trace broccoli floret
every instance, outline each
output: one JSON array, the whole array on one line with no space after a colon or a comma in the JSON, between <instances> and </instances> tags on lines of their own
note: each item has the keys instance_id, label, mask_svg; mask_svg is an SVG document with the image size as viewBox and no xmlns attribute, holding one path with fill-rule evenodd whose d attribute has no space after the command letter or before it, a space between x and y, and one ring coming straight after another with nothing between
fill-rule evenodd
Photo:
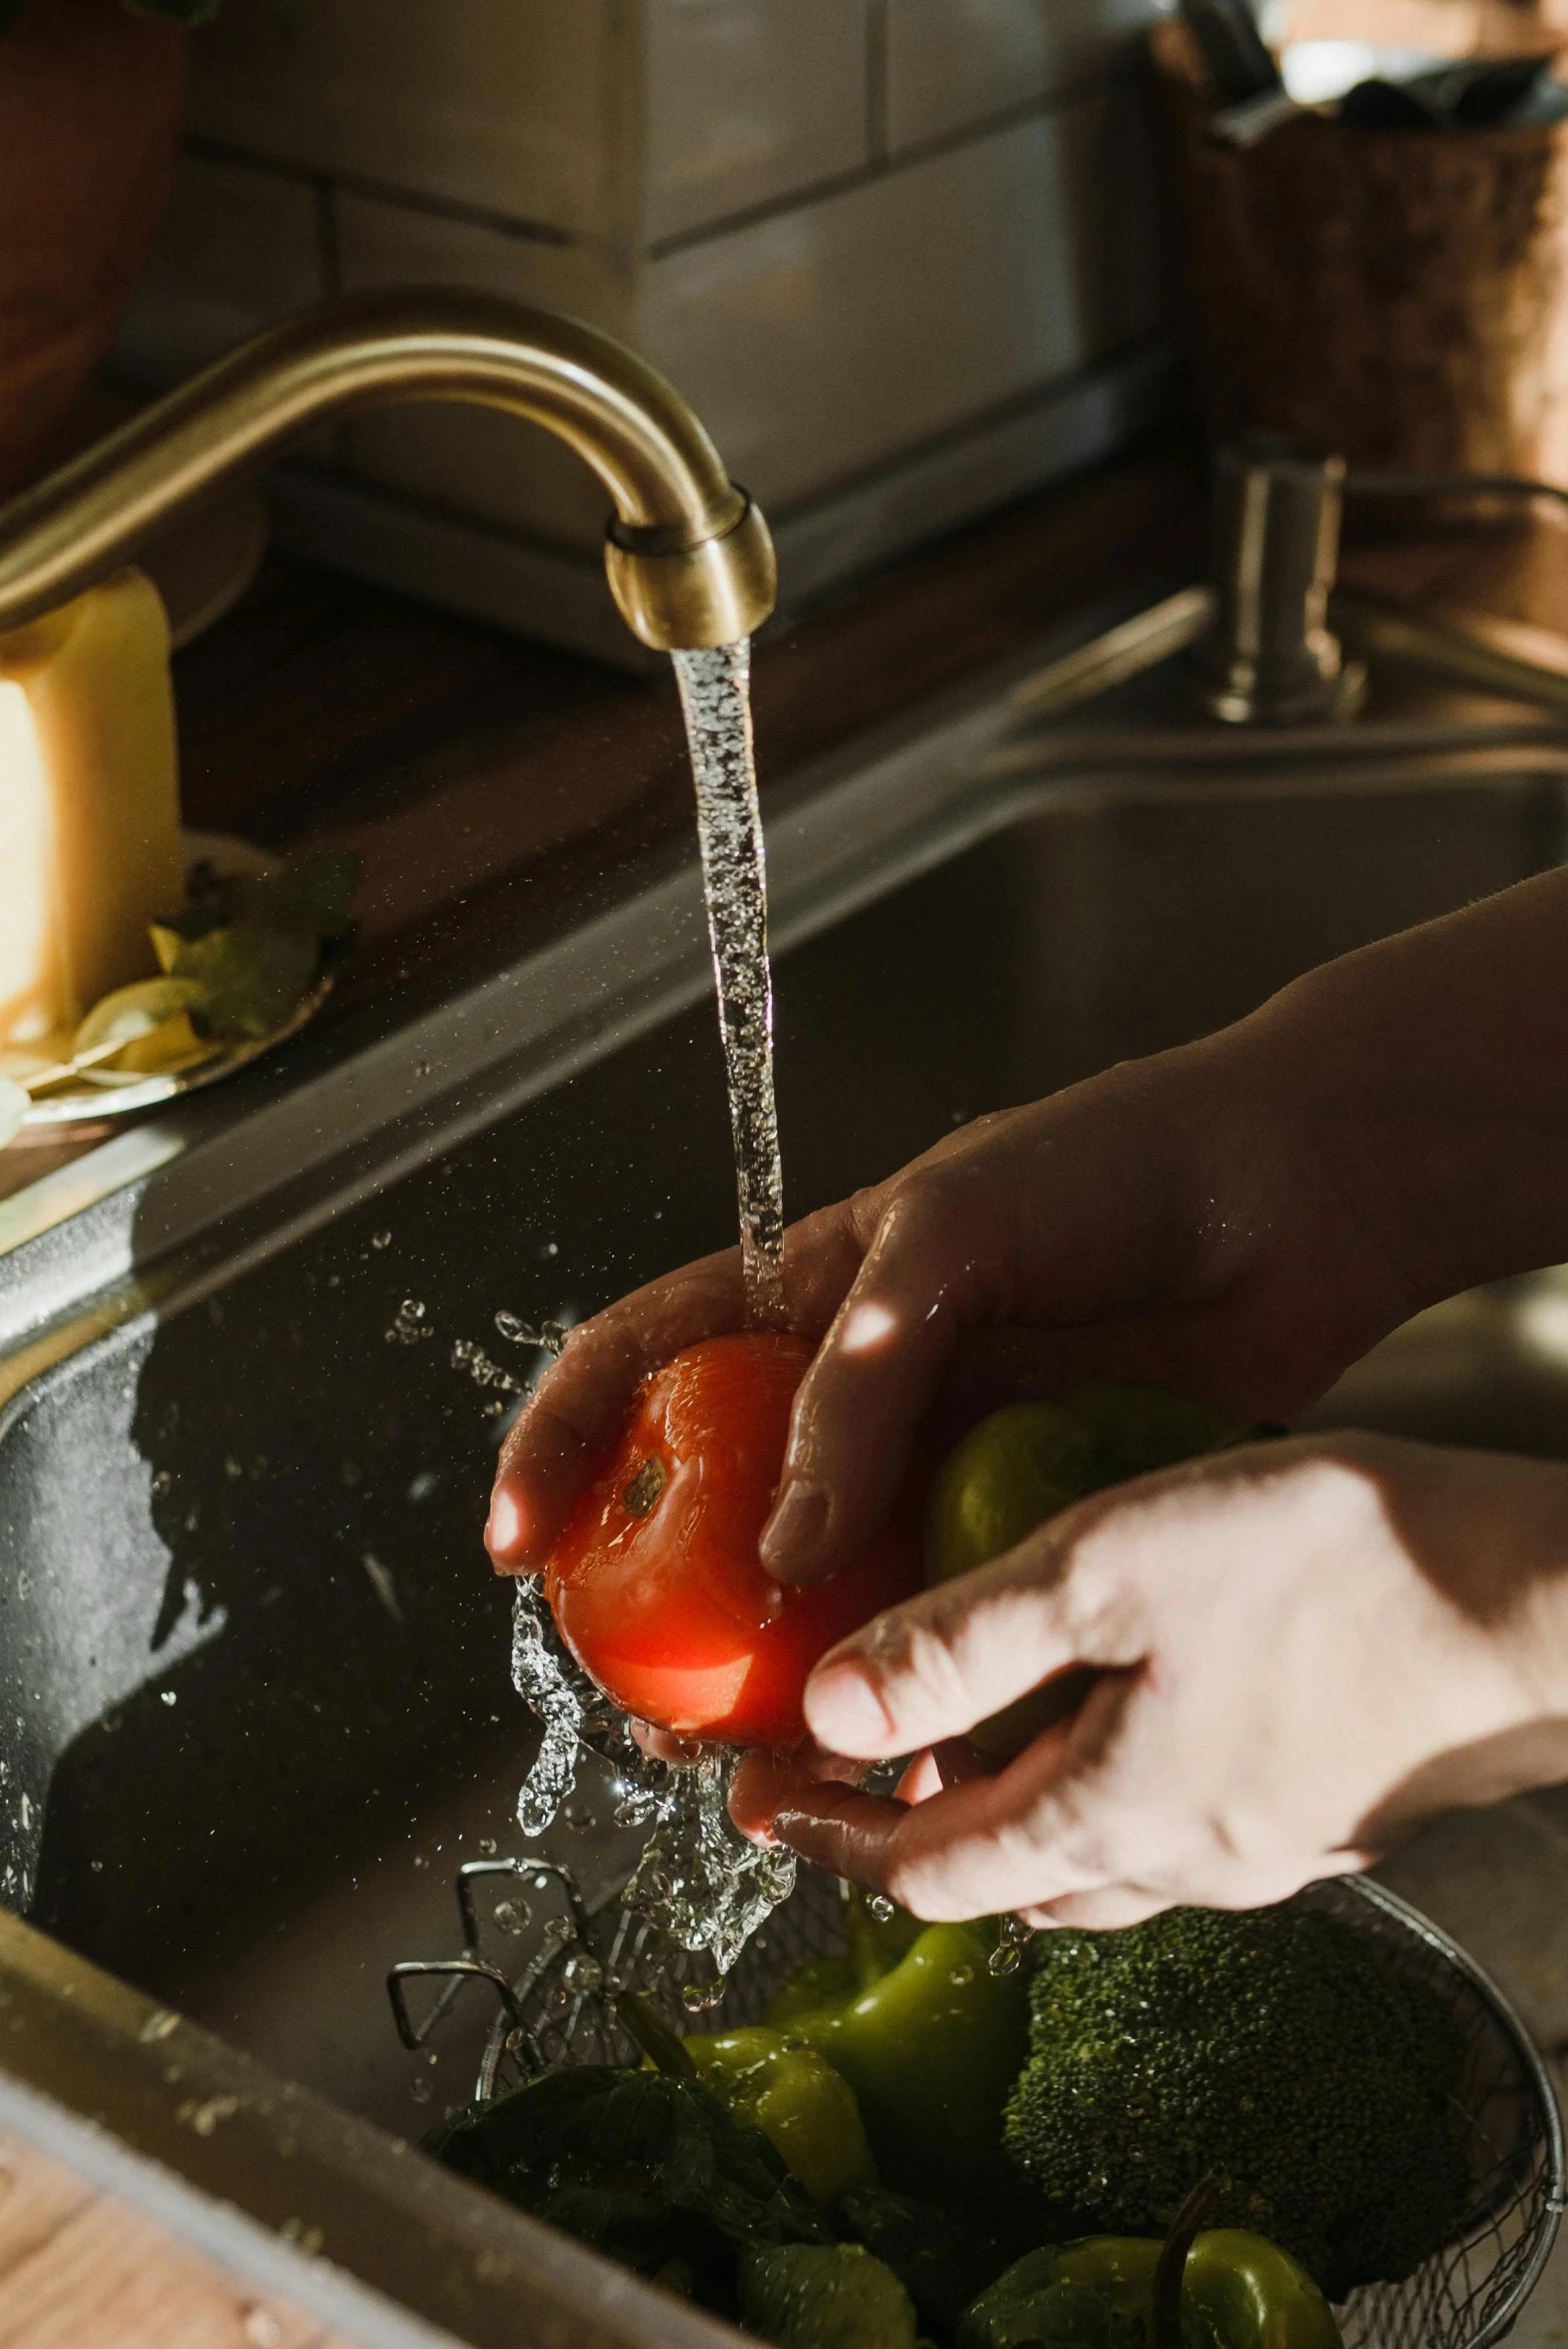
<instances>
[{"instance_id":1,"label":"broccoli floret","mask_svg":"<svg viewBox=\"0 0 1568 2349\"><path fill-rule=\"evenodd\" d=\"M1119 1933L1059 1932L1042 1939L1031 1983L1031 2052L1006 2108L1005 2144L1027 2176L1086 2232L1159 2235L1194 2182L1215 2171L1224 2185L1210 2225L1253 2229L1285 2247L1333 2299L1361 2282L1402 2279L1455 2233L1470 2183L1455 2093L1464 2057L1458 2023L1435 1991L1381 1958L1363 1934L1319 1910L1282 1908L1237 1915L1180 1909Z\"/></svg>"}]
</instances>

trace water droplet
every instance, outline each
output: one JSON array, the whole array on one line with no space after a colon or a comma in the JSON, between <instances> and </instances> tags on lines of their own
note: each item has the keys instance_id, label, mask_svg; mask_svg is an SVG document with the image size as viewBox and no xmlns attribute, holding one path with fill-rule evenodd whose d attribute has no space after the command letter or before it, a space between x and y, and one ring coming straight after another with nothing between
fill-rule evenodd
<instances>
[{"instance_id":1,"label":"water droplet","mask_svg":"<svg viewBox=\"0 0 1568 2349\"><path fill-rule=\"evenodd\" d=\"M156 1471L151 1480L150 1490L154 1498L164 1498L172 1489L173 1479L171 1473L166 1469Z\"/></svg>"},{"instance_id":2,"label":"water droplet","mask_svg":"<svg viewBox=\"0 0 1568 2349\"><path fill-rule=\"evenodd\" d=\"M950 1975L951 1984L957 1988L963 1988L972 1983L975 1977L973 1966L965 1963L954 1968Z\"/></svg>"},{"instance_id":3,"label":"water droplet","mask_svg":"<svg viewBox=\"0 0 1568 2349\"><path fill-rule=\"evenodd\" d=\"M435 2085L427 2076L417 2075L410 2084L410 2093L412 2100L419 2104L429 2103L433 2095Z\"/></svg>"},{"instance_id":4,"label":"water droplet","mask_svg":"<svg viewBox=\"0 0 1568 2349\"><path fill-rule=\"evenodd\" d=\"M493 1914L496 1923L506 1934L518 1936L525 1932L532 1913L527 1903L521 1900L504 1900L496 1904Z\"/></svg>"},{"instance_id":5,"label":"water droplet","mask_svg":"<svg viewBox=\"0 0 1568 2349\"><path fill-rule=\"evenodd\" d=\"M495 1855L497 1851L497 1840L493 1837L480 1837L478 1841L478 1848L482 1856L490 1857Z\"/></svg>"},{"instance_id":6,"label":"water droplet","mask_svg":"<svg viewBox=\"0 0 1568 2349\"><path fill-rule=\"evenodd\" d=\"M177 1704L177 1693L172 1690L162 1690L160 1694L162 1703L169 1708Z\"/></svg>"},{"instance_id":7,"label":"water droplet","mask_svg":"<svg viewBox=\"0 0 1568 2349\"><path fill-rule=\"evenodd\" d=\"M562 1966L562 1979L575 1994L591 1995L602 1987L604 1978L603 1968L599 1960L589 1951L579 1951L568 1957Z\"/></svg>"},{"instance_id":8,"label":"water droplet","mask_svg":"<svg viewBox=\"0 0 1568 2349\"><path fill-rule=\"evenodd\" d=\"M869 1897L866 1905L871 1916L879 1922L885 1923L890 1921L896 1912L894 1902L886 1896L878 1894Z\"/></svg>"},{"instance_id":9,"label":"water droplet","mask_svg":"<svg viewBox=\"0 0 1568 2349\"><path fill-rule=\"evenodd\" d=\"M1016 1944L1003 1942L992 1951L988 1960L988 1971L994 1977L1007 1976L1018 1970L1022 1962L1022 1952Z\"/></svg>"},{"instance_id":10,"label":"water droplet","mask_svg":"<svg viewBox=\"0 0 1568 2349\"><path fill-rule=\"evenodd\" d=\"M721 1975L708 1983L687 1983L681 1993L683 2007L691 2013L705 2013L715 2008L722 2002L727 1986L725 1978Z\"/></svg>"},{"instance_id":11,"label":"water droplet","mask_svg":"<svg viewBox=\"0 0 1568 2349\"><path fill-rule=\"evenodd\" d=\"M591 1831L596 1823L592 1806L582 1801L569 1801L564 1806L560 1815L564 1826L572 1832L581 1834Z\"/></svg>"},{"instance_id":12,"label":"water droplet","mask_svg":"<svg viewBox=\"0 0 1568 2349\"><path fill-rule=\"evenodd\" d=\"M385 1230L372 1235L372 1246L377 1250L384 1250L391 1245L393 1235L390 1230Z\"/></svg>"}]
</instances>

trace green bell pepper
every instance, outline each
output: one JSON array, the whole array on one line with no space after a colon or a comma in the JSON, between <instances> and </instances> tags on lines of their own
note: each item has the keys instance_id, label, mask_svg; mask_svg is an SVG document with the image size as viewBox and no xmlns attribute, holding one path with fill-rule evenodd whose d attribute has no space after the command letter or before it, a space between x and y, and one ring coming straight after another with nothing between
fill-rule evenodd
<instances>
[{"instance_id":1,"label":"green bell pepper","mask_svg":"<svg viewBox=\"0 0 1568 2349\"><path fill-rule=\"evenodd\" d=\"M853 2089L877 2166L886 2182L905 2194L967 2211L991 2229L1024 2222L1038 2241L1042 2204L1007 2162L1000 2143L1003 2105L1026 2055L1027 1994L1022 1972L993 1975L988 1964L998 1937L993 1922L928 1925L891 1964L863 1933L839 1982L852 1972L860 1985L803 2008L798 1982L784 1986L767 2018L790 2041L820 2053ZM810 1988L820 1990L825 1974L817 1968Z\"/></svg>"},{"instance_id":2,"label":"green bell pepper","mask_svg":"<svg viewBox=\"0 0 1568 2349\"><path fill-rule=\"evenodd\" d=\"M963 1575L999 1556L1075 1502L1127 1479L1247 1440L1249 1431L1214 1408L1161 1388L1093 1381L1052 1402L1022 1403L1001 1408L970 1430L943 1462L931 1488L926 1521L926 1580L931 1585ZM1010 1758L1079 1706L1094 1676L1082 1670L1060 1675L970 1730L971 1742L992 1755Z\"/></svg>"},{"instance_id":3,"label":"green bell pepper","mask_svg":"<svg viewBox=\"0 0 1568 2349\"><path fill-rule=\"evenodd\" d=\"M811 2046L798 2044L778 2030L757 2026L709 2036L688 2036L683 2043L700 2081L726 2105L736 2119L758 2129L778 2151L791 2172L816 2200L830 2202L850 2187L874 2186L878 2181L856 2097L845 2076Z\"/></svg>"},{"instance_id":4,"label":"green bell pepper","mask_svg":"<svg viewBox=\"0 0 1568 2349\"><path fill-rule=\"evenodd\" d=\"M776 2349L918 2349L918 2324L908 2293L889 2267L859 2244L819 2245L759 2245L742 2255L740 2266L740 2322Z\"/></svg>"},{"instance_id":5,"label":"green bell pepper","mask_svg":"<svg viewBox=\"0 0 1568 2349\"><path fill-rule=\"evenodd\" d=\"M1156 2286L1169 2246L1148 2238L1092 2237L1031 2252L975 2300L958 2325L955 2349L1023 2349L1024 2343L1054 2349L1156 2349L1207 2349L1342 2349L1341 2336L1324 2295L1292 2258L1265 2238L1241 2229L1197 2233L1176 2271L1177 2303L1174 2338L1157 2320Z\"/></svg>"}]
</instances>

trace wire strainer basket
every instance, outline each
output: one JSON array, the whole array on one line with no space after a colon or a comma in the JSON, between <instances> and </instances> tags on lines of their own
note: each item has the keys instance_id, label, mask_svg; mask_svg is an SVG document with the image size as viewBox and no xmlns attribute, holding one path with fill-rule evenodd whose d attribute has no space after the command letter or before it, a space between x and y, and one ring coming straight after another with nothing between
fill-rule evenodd
<instances>
[{"instance_id":1,"label":"wire strainer basket","mask_svg":"<svg viewBox=\"0 0 1568 2349\"><path fill-rule=\"evenodd\" d=\"M636 1910L613 1897L591 1915L568 1868L545 1860L496 1858L465 1864L455 1884L464 1946L457 1958L400 1963L387 1977L394 2018L405 2047L423 2049L470 1985L485 1984L498 2007L479 2063L475 2100L485 2100L556 2064L637 2062L640 2052L616 2016L617 1993L635 1989L674 2021L703 2029L759 2021L776 1990L799 1966L844 1947L843 1893L835 1881L803 1866L796 1892L753 1937L722 1988L722 2013L709 2022L702 2011L715 2003L711 1977ZM1361 2287L1335 2309L1346 2349L1486 2349L1509 2332L1546 2265L1564 2208L1564 2139L1555 2094L1541 2058L1506 1998L1459 1946L1406 1902L1366 1879L1338 1879L1310 1887L1297 1900L1337 1916L1378 1944L1389 1960L1434 1987L1456 2017L1466 2055L1457 2098L1469 2154L1471 2187L1465 2220L1452 2242L1402 2282ZM480 1886L491 1878L522 1880L557 1903L538 1947L512 1972L486 1956L478 1905ZM421 1978L440 1986L417 2020L410 2001Z\"/></svg>"}]
</instances>

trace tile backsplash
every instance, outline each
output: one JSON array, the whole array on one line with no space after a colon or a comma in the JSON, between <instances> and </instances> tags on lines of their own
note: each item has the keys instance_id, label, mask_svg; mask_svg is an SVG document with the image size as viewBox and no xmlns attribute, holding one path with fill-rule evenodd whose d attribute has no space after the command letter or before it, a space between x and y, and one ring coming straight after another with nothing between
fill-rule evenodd
<instances>
[{"instance_id":1,"label":"tile backsplash","mask_svg":"<svg viewBox=\"0 0 1568 2349\"><path fill-rule=\"evenodd\" d=\"M274 317L336 291L438 281L571 310L632 342L673 376L779 528L783 595L797 600L924 534L1102 454L1158 412L1170 374L1171 281L1159 133L1141 68L1141 36L1166 0L440 0L308 0L297 36L282 30L267 0L234 0L194 41L191 139L169 221L118 355L124 372L147 385L168 381ZM492 413L420 407L357 419L278 484L282 535L347 567L615 654L620 626L591 583L604 506L593 481L563 452ZM571 594L539 589L573 571Z\"/></svg>"}]
</instances>

